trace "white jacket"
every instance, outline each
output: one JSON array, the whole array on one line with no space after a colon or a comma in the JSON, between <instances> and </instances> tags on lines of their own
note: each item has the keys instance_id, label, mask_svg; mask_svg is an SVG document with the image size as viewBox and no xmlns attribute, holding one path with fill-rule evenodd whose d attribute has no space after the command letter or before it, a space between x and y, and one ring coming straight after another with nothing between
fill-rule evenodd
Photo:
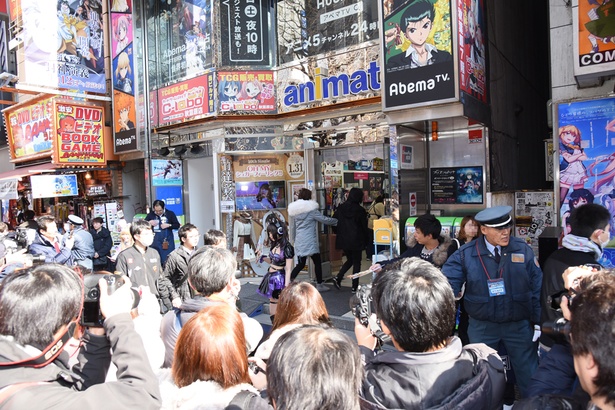
<instances>
[{"instance_id":1,"label":"white jacket","mask_svg":"<svg viewBox=\"0 0 615 410\"><path fill-rule=\"evenodd\" d=\"M328 225L337 225L337 219L322 215L318 210L318 203L313 200L305 200L299 199L288 206L288 213L290 220L290 239L293 244L296 256L307 256L320 253L318 237L318 222Z\"/></svg>"}]
</instances>

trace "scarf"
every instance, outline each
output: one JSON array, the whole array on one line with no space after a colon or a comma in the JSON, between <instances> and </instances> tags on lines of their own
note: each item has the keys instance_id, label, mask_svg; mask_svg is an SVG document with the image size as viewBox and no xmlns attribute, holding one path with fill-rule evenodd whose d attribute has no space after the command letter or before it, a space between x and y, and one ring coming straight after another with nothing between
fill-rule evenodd
<instances>
[{"instance_id":1,"label":"scarf","mask_svg":"<svg viewBox=\"0 0 615 410\"><path fill-rule=\"evenodd\" d=\"M594 253L596 261L600 259L602 255L602 249L599 245L587 238L569 234L563 238L562 243L563 247L575 251L579 251L588 253L590 252Z\"/></svg>"}]
</instances>

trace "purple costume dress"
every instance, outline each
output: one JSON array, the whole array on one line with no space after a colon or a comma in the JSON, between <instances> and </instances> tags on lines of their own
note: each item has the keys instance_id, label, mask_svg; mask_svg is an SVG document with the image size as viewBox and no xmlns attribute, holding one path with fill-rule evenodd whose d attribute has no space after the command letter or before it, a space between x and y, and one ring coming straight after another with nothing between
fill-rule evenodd
<instances>
[{"instance_id":1,"label":"purple costume dress","mask_svg":"<svg viewBox=\"0 0 615 410\"><path fill-rule=\"evenodd\" d=\"M271 266L268 272L264 277L257 291L261 295L270 298L277 299L281 291L285 285L285 269L270 271L275 268ZM286 246L282 246L282 244L279 244L274 247L272 247L268 255L271 261L271 265L280 266L285 267L287 258L290 259L295 255L286 255L285 252ZM277 253L273 252L276 248L280 251Z\"/></svg>"}]
</instances>

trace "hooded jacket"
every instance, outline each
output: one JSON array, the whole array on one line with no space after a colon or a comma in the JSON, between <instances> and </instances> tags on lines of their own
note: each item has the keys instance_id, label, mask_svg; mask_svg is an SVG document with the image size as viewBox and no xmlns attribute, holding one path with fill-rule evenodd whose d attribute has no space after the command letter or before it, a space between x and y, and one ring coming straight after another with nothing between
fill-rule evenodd
<instances>
[{"instance_id":1,"label":"hooded jacket","mask_svg":"<svg viewBox=\"0 0 615 410\"><path fill-rule=\"evenodd\" d=\"M360 352L364 355L366 373L362 388L362 396L368 401L388 409L446 409L459 408L477 410L501 409L505 385L505 374L502 362L496 351L483 344L474 344L463 347L459 338L453 337L445 348L434 352L418 353L396 351L376 353L362 346Z\"/></svg>"},{"instance_id":2,"label":"hooded jacket","mask_svg":"<svg viewBox=\"0 0 615 410\"><path fill-rule=\"evenodd\" d=\"M313 200L307 200L299 199L288 206L288 214L290 218L290 240L294 245L296 255L300 257L312 255L320 253L318 235L318 222L328 225L337 225L337 219L322 215L318 210L319 206L317 202Z\"/></svg>"},{"instance_id":3,"label":"hooded jacket","mask_svg":"<svg viewBox=\"0 0 615 410\"><path fill-rule=\"evenodd\" d=\"M117 409L159 409L161 404L158 382L151 368L140 337L135 331L129 314L119 314L104 321L104 326L107 336L95 336L86 332L84 345L80 350L77 364L71 372L68 367L68 353L64 352L53 362L41 368L27 367L0 367L0 389L18 383L40 382L19 390L0 403L0 409L98 409L102 408ZM0 361L5 363L24 360L41 353L36 348L17 345L11 337L3 336L0 340ZM105 383L105 374L112 359L119 370L117 374L118 381ZM112 347L114 356L109 353Z\"/></svg>"}]
</instances>

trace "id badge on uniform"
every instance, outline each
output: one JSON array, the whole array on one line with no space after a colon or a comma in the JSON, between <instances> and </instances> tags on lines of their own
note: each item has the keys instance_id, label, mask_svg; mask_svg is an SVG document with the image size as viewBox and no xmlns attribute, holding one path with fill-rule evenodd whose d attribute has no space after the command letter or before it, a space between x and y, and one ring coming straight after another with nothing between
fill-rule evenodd
<instances>
[{"instance_id":1,"label":"id badge on uniform","mask_svg":"<svg viewBox=\"0 0 615 410\"><path fill-rule=\"evenodd\" d=\"M506 294L504 279L503 278L499 278L499 279L488 280L488 284L489 294L490 297L501 296Z\"/></svg>"}]
</instances>

